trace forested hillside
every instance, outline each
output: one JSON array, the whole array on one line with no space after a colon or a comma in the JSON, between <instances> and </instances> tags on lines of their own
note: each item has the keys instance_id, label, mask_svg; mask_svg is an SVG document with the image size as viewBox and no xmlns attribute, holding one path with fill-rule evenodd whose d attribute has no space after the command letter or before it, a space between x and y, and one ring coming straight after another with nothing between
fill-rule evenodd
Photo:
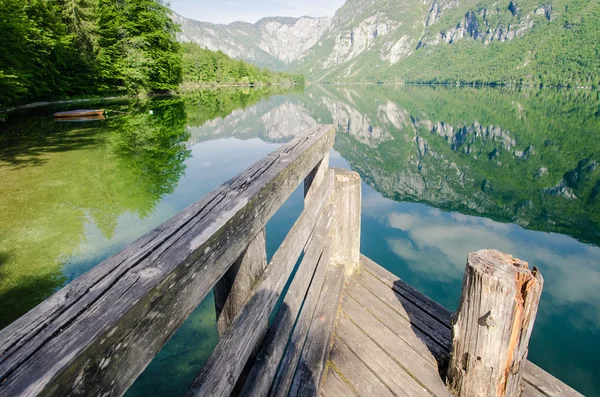
<instances>
[{"instance_id":1,"label":"forested hillside","mask_svg":"<svg viewBox=\"0 0 600 397\"><path fill-rule=\"evenodd\" d=\"M194 44L180 44L175 40L179 27L171 18L171 12L164 0L0 0L1 15L0 24L0 107L40 100L52 100L67 97L168 92L179 87L182 82L188 85L211 85L234 84L250 85L289 84L302 81L302 77L272 72L231 58L222 53L205 50Z\"/></svg>"},{"instance_id":2,"label":"forested hillside","mask_svg":"<svg viewBox=\"0 0 600 397\"><path fill-rule=\"evenodd\" d=\"M544 86L600 86L600 2L583 0L503 0L498 2L489 0L349 0L334 16L337 23L300 62L298 70L306 73L310 79L322 81L366 81L446 83L522 84Z\"/></svg>"},{"instance_id":3,"label":"forested hillside","mask_svg":"<svg viewBox=\"0 0 600 397\"><path fill-rule=\"evenodd\" d=\"M202 48L195 44L189 43L183 43L183 83L184 87L188 87L212 85L258 85L303 83L305 78L301 75L293 75L285 73L277 73L265 68L260 68L254 65L238 60L234 60L220 51L215 52Z\"/></svg>"},{"instance_id":4,"label":"forested hillside","mask_svg":"<svg viewBox=\"0 0 600 397\"><path fill-rule=\"evenodd\" d=\"M175 41L176 26L170 18L170 10L161 0L128 0L124 1L98 0L0 0L1 15L0 24L0 104L4 104L65 96L110 93L136 93L168 90L177 86L181 79L181 64L180 45Z\"/></svg>"},{"instance_id":5,"label":"forested hillside","mask_svg":"<svg viewBox=\"0 0 600 397\"><path fill-rule=\"evenodd\" d=\"M600 1L584 0L348 0L332 18L306 18L287 20L280 18L266 18L254 25L239 23L216 25L188 20L180 16L174 18L182 24L182 32L177 35L181 41L190 41L222 51L234 57L261 65L267 64L305 74L309 80L324 82L377 82L499 84L546 86L600 87Z\"/></svg>"}]
</instances>

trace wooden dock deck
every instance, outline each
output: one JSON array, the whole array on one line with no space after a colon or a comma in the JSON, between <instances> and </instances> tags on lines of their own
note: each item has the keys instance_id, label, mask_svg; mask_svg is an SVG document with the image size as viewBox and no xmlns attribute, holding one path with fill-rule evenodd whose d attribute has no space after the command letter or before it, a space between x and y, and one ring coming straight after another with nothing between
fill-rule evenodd
<instances>
[{"instance_id":1,"label":"wooden dock deck","mask_svg":"<svg viewBox=\"0 0 600 397\"><path fill-rule=\"evenodd\" d=\"M453 397L443 381L452 343L450 323L450 311L421 293L382 267L363 255L361 259L361 270L347 282L343 292L334 336L334 340L321 393L325 397L358 396L370 397L375 396L422 396ZM524 397L573 397L582 395L530 362L527 363L522 384Z\"/></svg>"},{"instance_id":2,"label":"wooden dock deck","mask_svg":"<svg viewBox=\"0 0 600 397\"><path fill-rule=\"evenodd\" d=\"M536 397L581 396L572 389L526 360L527 347L543 285L543 276L523 262L497 251L485 250L469 255L461 300L451 328L451 313L360 253L361 208L361 182L359 174L348 170L329 168L329 153L335 139L334 126L317 126L307 134L288 143L65 287L0 332L0 397L31 396L122 396L194 309L214 290L219 342L187 392L186 396L290 396L294 397L395 396L520 397ZM303 182L306 206L273 256L267 264L265 228L269 220Z\"/></svg>"}]
</instances>

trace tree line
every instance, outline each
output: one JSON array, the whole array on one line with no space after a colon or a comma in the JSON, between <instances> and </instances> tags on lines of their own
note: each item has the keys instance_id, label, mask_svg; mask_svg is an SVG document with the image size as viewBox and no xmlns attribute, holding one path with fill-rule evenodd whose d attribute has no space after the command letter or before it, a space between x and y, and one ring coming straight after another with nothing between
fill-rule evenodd
<instances>
[{"instance_id":1,"label":"tree line","mask_svg":"<svg viewBox=\"0 0 600 397\"><path fill-rule=\"evenodd\" d=\"M276 83L298 79L285 75L273 73L242 62L233 60L221 53L212 53L193 44L180 45L175 38L179 27L171 20L171 12L164 0L0 0L0 42L0 107L31 101L66 97L167 92L177 88L182 81L223 84L236 83Z\"/></svg>"},{"instance_id":2,"label":"tree line","mask_svg":"<svg viewBox=\"0 0 600 397\"><path fill-rule=\"evenodd\" d=\"M266 68L261 68L243 61L233 59L220 51L216 52L204 49L193 43L186 43L182 45L183 47L183 80L184 86L204 85L208 83L222 85L260 85L304 83L304 77L300 75L273 72Z\"/></svg>"}]
</instances>

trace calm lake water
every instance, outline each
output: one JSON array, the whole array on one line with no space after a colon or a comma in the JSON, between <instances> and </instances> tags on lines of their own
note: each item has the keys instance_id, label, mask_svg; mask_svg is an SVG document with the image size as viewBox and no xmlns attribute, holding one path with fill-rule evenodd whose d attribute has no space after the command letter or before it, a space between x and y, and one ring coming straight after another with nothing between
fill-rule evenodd
<instances>
[{"instance_id":1,"label":"calm lake water","mask_svg":"<svg viewBox=\"0 0 600 397\"><path fill-rule=\"evenodd\" d=\"M338 130L331 165L357 170L363 179L362 252L451 310L457 307L467 253L489 247L510 253L540 268L546 282L530 347L529 359L586 395L600 397L600 153L600 93L584 91L524 90L379 86L310 86L287 93L250 90L205 91L180 97L63 106L59 109L100 106L111 110L109 120L80 123L56 123L50 115L58 108L49 107L2 115L6 120L0 123L0 328L4 327L59 289L281 145L318 123L334 124ZM213 297L209 295L168 343L127 394L131 396L183 395L217 342ZM302 209L302 193L297 191L267 226L268 251L271 256Z\"/></svg>"}]
</instances>

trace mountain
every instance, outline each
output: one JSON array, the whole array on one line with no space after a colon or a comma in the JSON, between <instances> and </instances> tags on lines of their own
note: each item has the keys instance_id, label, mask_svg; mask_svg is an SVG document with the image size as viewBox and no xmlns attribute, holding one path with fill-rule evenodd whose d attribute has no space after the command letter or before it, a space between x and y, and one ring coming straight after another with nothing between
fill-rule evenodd
<instances>
[{"instance_id":1,"label":"mountain","mask_svg":"<svg viewBox=\"0 0 600 397\"><path fill-rule=\"evenodd\" d=\"M173 20L180 25L181 31L178 35L178 40L182 42L192 42L213 51L220 50L231 57L245 60L262 67L267 67L274 70L282 70L289 69L291 65L304 57L309 49L314 46L331 24L330 18L313 18L309 17L295 18L288 18L278 17L262 19L255 24L240 22L235 22L229 25L215 24L188 19L173 13Z\"/></svg>"},{"instance_id":2,"label":"mountain","mask_svg":"<svg viewBox=\"0 0 600 397\"><path fill-rule=\"evenodd\" d=\"M193 41L210 49L219 49L232 56L275 69L288 69L303 73L312 81L350 81L504 83L553 85L600 86L600 49L597 44L600 33L600 3L596 1L569 0L349 0L332 18L266 18L253 25L239 22L228 25L217 25L192 21L176 15L176 21L182 24L181 41Z\"/></svg>"}]
</instances>

